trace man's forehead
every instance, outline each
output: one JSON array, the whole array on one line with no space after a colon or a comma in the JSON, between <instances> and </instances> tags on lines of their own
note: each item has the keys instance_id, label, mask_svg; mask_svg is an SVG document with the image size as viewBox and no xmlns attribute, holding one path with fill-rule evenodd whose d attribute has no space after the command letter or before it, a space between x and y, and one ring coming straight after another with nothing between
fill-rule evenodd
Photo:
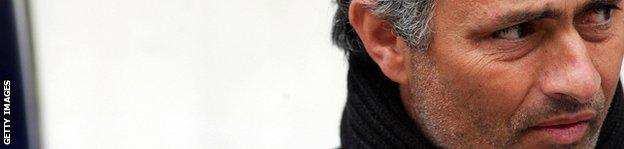
<instances>
[{"instance_id":1,"label":"man's forehead","mask_svg":"<svg viewBox=\"0 0 624 149\"><path fill-rule=\"evenodd\" d=\"M573 16L579 11L585 7L594 4L620 4L622 0L469 0L465 1L445 0L436 1L436 8L437 10L435 16L445 16L442 21L451 21L460 25L465 25L469 26L476 25L481 25L485 22L504 24L502 22L520 21L524 19L531 19L531 17L544 17L557 18L563 16Z\"/></svg>"}]
</instances>

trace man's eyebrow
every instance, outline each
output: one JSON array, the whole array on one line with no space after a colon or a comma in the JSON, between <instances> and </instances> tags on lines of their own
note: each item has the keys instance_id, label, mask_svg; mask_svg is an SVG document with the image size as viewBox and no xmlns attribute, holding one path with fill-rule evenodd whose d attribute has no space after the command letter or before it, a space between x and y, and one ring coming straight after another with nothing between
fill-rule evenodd
<instances>
[{"instance_id":1,"label":"man's eyebrow","mask_svg":"<svg viewBox=\"0 0 624 149\"><path fill-rule=\"evenodd\" d=\"M559 18L563 15L563 11L562 10L558 10L546 7L540 10L534 11L527 11L523 10L517 11L513 11L504 15L497 17L497 20L499 20L499 24L513 24L535 20L543 19L548 18L558 19Z\"/></svg>"}]
</instances>

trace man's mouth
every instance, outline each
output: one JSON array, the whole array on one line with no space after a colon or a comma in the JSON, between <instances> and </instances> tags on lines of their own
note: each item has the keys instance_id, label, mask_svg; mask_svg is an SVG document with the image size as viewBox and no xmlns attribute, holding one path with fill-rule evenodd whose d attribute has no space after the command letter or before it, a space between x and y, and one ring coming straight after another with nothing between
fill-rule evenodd
<instances>
[{"instance_id":1,"label":"man's mouth","mask_svg":"<svg viewBox=\"0 0 624 149\"><path fill-rule=\"evenodd\" d=\"M567 114L555 116L545 120L533 127L540 135L545 137L548 141L557 144L571 144L579 141L586 135L589 126L589 122L596 118L596 113L592 111L585 111L572 114Z\"/></svg>"}]
</instances>

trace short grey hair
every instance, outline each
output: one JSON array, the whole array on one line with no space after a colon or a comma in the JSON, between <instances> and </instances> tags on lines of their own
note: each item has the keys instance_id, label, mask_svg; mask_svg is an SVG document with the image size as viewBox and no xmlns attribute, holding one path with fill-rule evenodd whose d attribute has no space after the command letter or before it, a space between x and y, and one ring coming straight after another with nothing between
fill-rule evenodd
<instances>
[{"instance_id":1,"label":"short grey hair","mask_svg":"<svg viewBox=\"0 0 624 149\"><path fill-rule=\"evenodd\" d=\"M425 51L429 47L430 32L430 22L433 15L434 4L433 0L367 0L372 2L371 7L372 13L385 19L389 22L396 34L397 34L405 40L410 48ZM338 7L336 14L335 13L332 35L332 39L335 44L346 51L348 55L351 55L359 53L365 53L364 48L361 41L349 23L348 18L348 11L351 0L336 0Z\"/></svg>"},{"instance_id":2,"label":"short grey hair","mask_svg":"<svg viewBox=\"0 0 624 149\"><path fill-rule=\"evenodd\" d=\"M429 27L433 12L433 4L432 0L376 0L376 7L372 10L375 14L387 19L392 25L397 34L406 40L409 46L423 50L427 47L430 32Z\"/></svg>"}]
</instances>

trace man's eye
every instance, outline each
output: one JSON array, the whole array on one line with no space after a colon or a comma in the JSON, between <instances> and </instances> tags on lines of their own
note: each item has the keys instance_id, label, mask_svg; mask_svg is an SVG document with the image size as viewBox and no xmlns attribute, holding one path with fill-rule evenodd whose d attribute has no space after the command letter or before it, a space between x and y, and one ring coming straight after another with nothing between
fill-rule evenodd
<instances>
[{"instance_id":1,"label":"man's eye","mask_svg":"<svg viewBox=\"0 0 624 149\"><path fill-rule=\"evenodd\" d=\"M591 25L602 24L607 22L611 20L613 10L615 9L619 9L617 6L613 5L611 6L604 6L600 8L595 9L591 11L581 20L581 24L586 25Z\"/></svg>"},{"instance_id":2,"label":"man's eye","mask_svg":"<svg viewBox=\"0 0 624 149\"><path fill-rule=\"evenodd\" d=\"M520 24L513 26L500 30L497 31L492 34L493 38L511 40L518 40L523 38L527 36L532 34L534 31L529 23L524 23Z\"/></svg>"}]
</instances>

